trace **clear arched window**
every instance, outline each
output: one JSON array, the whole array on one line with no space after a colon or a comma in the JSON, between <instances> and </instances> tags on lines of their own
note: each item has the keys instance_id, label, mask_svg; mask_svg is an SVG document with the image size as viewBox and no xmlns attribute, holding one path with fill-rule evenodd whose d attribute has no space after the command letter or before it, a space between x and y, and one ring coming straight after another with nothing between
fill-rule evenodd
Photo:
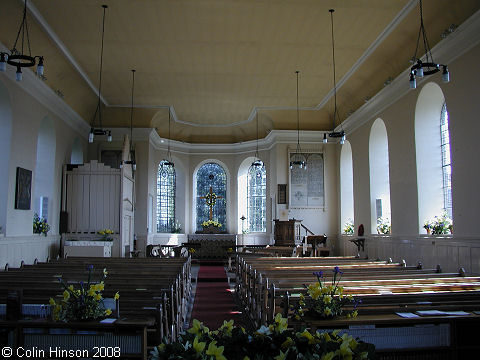
<instances>
[{"instance_id":1,"label":"clear arched window","mask_svg":"<svg viewBox=\"0 0 480 360\"><path fill-rule=\"evenodd\" d=\"M174 167L166 165L167 160L162 160L159 165L157 177L157 232L162 233L169 233L174 230L175 222L175 196L176 176Z\"/></svg>"},{"instance_id":2,"label":"clear arched window","mask_svg":"<svg viewBox=\"0 0 480 360\"><path fill-rule=\"evenodd\" d=\"M210 212L211 210L212 220L219 222L222 226L222 230L226 231L227 227L226 209L227 179L226 173L222 166L216 163L205 163L198 169L196 177L196 226L197 230L202 230L202 222L210 220ZM209 196L210 191L214 194L214 197ZM212 206L207 205L208 201Z\"/></svg>"},{"instance_id":3,"label":"clear arched window","mask_svg":"<svg viewBox=\"0 0 480 360\"><path fill-rule=\"evenodd\" d=\"M252 166L249 167L247 178L247 216L248 232L266 232L266 171L265 166Z\"/></svg>"},{"instance_id":4,"label":"clear arched window","mask_svg":"<svg viewBox=\"0 0 480 360\"><path fill-rule=\"evenodd\" d=\"M443 190L444 210L448 215L451 220L452 216L452 200L451 177L451 160L450 147L449 124L448 114L446 104L445 102L442 107L441 115L440 120L440 132L441 146L442 164L443 186Z\"/></svg>"}]
</instances>

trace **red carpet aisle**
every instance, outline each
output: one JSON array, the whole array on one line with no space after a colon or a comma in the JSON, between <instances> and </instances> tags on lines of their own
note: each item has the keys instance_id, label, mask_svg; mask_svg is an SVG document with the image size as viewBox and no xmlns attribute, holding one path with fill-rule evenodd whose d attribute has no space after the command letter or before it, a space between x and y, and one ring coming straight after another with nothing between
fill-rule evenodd
<instances>
[{"instance_id":1,"label":"red carpet aisle","mask_svg":"<svg viewBox=\"0 0 480 360\"><path fill-rule=\"evenodd\" d=\"M241 314L239 314L237 309L228 283L226 274L223 266L209 266L201 265L198 275L196 292L192 315L191 319L196 319L202 322L212 330L216 329L223 324L223 321L233 319L236 326L243 326Z\"/></svg>"}]
</instances>

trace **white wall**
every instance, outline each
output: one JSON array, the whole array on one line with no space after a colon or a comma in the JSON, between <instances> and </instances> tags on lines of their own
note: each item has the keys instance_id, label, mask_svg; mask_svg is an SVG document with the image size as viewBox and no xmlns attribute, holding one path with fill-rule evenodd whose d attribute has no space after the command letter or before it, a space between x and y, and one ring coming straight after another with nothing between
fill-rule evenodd
<instances>
[{"instance_id":1,"label":"white wall","mask_svg":"<svg viewBox=\"0 0 480 360\"><path fill-rule=\"evenodd\" d=\"M452 153L452 183L454 234L446 236L434 237L419 236L419 215L417 185L417 173L415 137L415 114L417 102L424 86L430 86L426 81L415 90L410 91L367 120L364 124L350 133L348 137L352 147L355 205L355 219L356 227L364 223L366 235L370 233L368 226L371 217L369 159L369 132L374 120L380 117L384 121L388 135L389 161L390 195L393 236L367 236L367 255L371 258L379 258L391 257L395 260L408 259L407 263L418 261L431 264L439 261L444 269L452 271L459 265L465 266L468 271L480 272L480 231L478 225L478 214L480 214L480 192L478 188L478 178L480 178L480 163L474 159L480 151L480 146L477 138L480 131L480 122L476 121L480 112L480 103L478 99L478 85L480 81L480 73L471 70L480 58L480 46L477 45L448 66L451 72L451 82L447 84L442 83L440 74L430 76L428 80L436 83L443 93L448 107L450 124L450 138ZM344 245L345 254L353 250ZM405 86L409 85L405 77ZM423 141L429 141L427 136Z\"/></svg>"},{"instance_id":2,"label":"white wall","mask_svg":"<svg viewBox=\"0 0 480 360\"><path fill-rule=\"evenodd\" d=\"M7 262L18 268L21 259L30 264L36 258L44 262L47 254L53 256L59 250L59 241L58 230L61 194L62 164L69 162L72 144L75 137L79 137L82 142L82 146L86 148L86 141L85 134L81 134L71 126L73 120L68 117L70 113L62 111L67 106L50 89L43 84L38 85L42 92L42 103L29 94L23 87L31 86L31 81L42 82L35 78L31 80L29 74L24 74L24 81L17 83L12 79L11 73L0 73L0 104L5 104L5 98L10 99L11 107L11 133L10 156L2 154L2 161L6 162L8 184L6 188L0 188L0 199L7 198L6 202L0 204L0 214L6 214L5 227L6 232L4 237L0 237L0 264L1 268ZM33 225L34 203L36 194L34 184L37 160L37 140L41 123L44 118L50 119L54 132L55 147L51 158L54 159L46 179L52 188L49 200L49 222L51 229L47 238L39 235L33 235ZM15 198L16 168L21 167L32 171L31 210L18 210L14 208ZM46 105L52 99L61 103L52 105L53 111ZM60 117L59 113L66 113L65 118Z\"/></svg>"}]
</instances>

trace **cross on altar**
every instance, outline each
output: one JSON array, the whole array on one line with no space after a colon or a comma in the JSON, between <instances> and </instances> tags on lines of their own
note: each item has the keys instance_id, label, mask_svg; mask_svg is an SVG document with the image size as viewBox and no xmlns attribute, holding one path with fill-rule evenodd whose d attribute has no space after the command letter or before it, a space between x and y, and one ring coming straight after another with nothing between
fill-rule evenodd
<instances>
[{"instance_id":1,"label":"cross on altar","mask_svg":"<svg viewBox=\"0 0 480 360\"><path fill-rule=\"evenodd\" d=\"M207 206L209 206L209 220L213 220L213 207L215 204L217 199L221 199L222 197L223 196L219 196L214 193L212 188L210 185L209 193L206 194L208 195L202 196L201 195L200 199L205 199Z\"/></svg>"}]
</instances>

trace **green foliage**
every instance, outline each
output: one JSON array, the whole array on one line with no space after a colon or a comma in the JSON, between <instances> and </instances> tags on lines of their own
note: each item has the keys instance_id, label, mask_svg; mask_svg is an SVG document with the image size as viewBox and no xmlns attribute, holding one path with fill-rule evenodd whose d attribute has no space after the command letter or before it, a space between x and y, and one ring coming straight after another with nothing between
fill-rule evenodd
<instances>
[{"instance_id":1,"label":"green foliage","mask_svg":"<svg viewBox=\"0 0 480 360\"><path fill-rule=\"evenodd\" d=\"M33 223L33 233L36 234L42 234L45 236L47 236L49 229L50 231L50 226L47 222L45 218L40 219L37 213L34 214Z\"/></svg>"},{"instance_id":2,"label":"green foliage","mask_svg":"<svg viewBox=\"0 0 480 360\"><path fill-rule=\"evenodd\" d=\"M313 334L306 330L302 332L296 332L287 329L287 319L283 318L278 313L272 325L262 327L253 333L248 333L243 327L235 327L232 320L224 322L218 330L211 331L197 320L193 320L193 327L179 336L179 340L173 343L164 342L155 348L151 353L151 360L181 359L222 360L269 360L322 359L345 358L352 359L373 359L375 349L373 345L356 340L347 334L339 335L338 331L321 333L317 332Z\"/></svg>"}]
</instances>

